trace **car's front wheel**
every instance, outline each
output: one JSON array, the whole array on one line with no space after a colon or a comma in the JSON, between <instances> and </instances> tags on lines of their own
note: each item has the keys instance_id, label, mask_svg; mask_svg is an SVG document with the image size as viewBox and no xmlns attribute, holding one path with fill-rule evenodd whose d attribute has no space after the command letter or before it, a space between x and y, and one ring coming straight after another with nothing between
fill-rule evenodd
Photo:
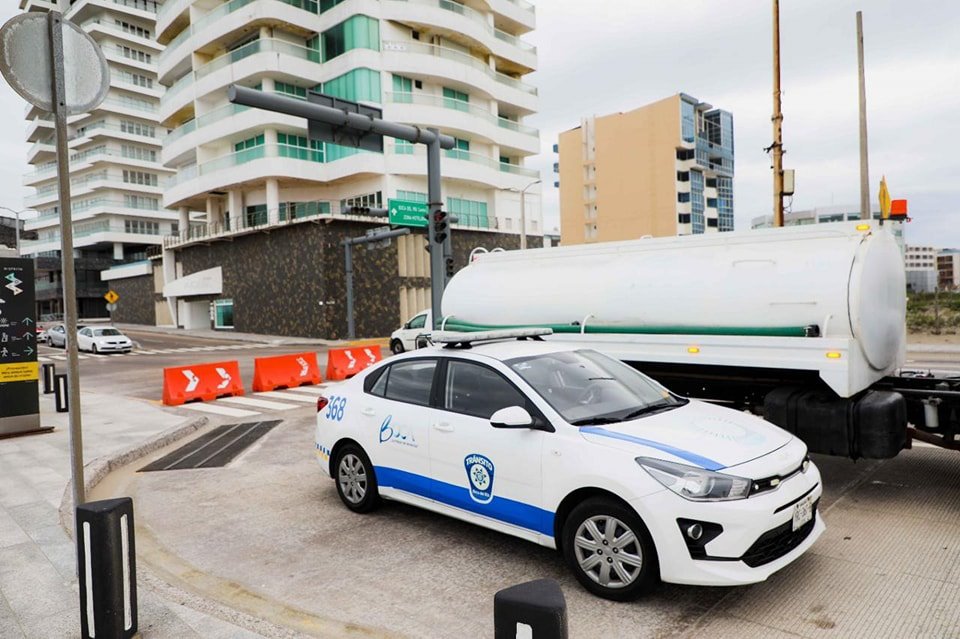
<instances>
[{"instance_id":1,"label":"car's front wheel","mask_svg":"<svg viewBox=\"0 0 960 639\"><path fill-rule=\"evenodd\" d=\"M96 345L97 344L92 344L91 347L91 353L94 354L98 354L98 349Z\"/></svg>"},{"instance_id":2,"label":"car's front wheel","mask_svg":"<svg viewBox=\"0 0 960 639\"><path fill-rule=\"evenodd\" d=\"M346 507L351 510L358 513L367 513L378 507L380 501L376 479L373 467L368 458L361 448L354 444L348 444L339 452L335 465L335 477L338 494Z\"/></svg>"},{"instance_id":3,"label":"car's front wheel","mask_svg":"<svg viewBox=\"0 0 960 639\"><path fill-rule=\"evenodd\" d=\"M562 545L564 558L580 583L589 591L601 597L617 601L633 600L653 588L659 581L659 564L652 538L640 518L626 506L608 498L592 498L576 506L565 521L562 532Z\"/></svg>"},{"instance_id":4,"label":"car's front wheel","mask_svg":"<svg viewBox=\"0 0 960 639\"><path fill-rule=\"evenodd\" d=\"M396 355L402 354L405 350L402 341L398 339L394 339L391 341L390 348L391 352Z\"/></svg>"}]
</instances>

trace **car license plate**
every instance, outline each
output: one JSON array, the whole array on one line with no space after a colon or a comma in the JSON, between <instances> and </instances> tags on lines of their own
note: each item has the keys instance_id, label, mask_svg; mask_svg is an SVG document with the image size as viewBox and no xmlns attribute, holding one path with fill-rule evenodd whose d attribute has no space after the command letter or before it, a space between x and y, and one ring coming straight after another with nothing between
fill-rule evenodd
<instances>
[{"instance_id":1,"label":"car license plate","mask_svg":"<svg viewBox=\"0 0 960 639\"><path fill-rule=\"evenodd\" d=\"M813 501L812 496L808 496L794 506L792 522L792 530L796 531L811 520L813 516Z\"/></svg>"}]
</instances>

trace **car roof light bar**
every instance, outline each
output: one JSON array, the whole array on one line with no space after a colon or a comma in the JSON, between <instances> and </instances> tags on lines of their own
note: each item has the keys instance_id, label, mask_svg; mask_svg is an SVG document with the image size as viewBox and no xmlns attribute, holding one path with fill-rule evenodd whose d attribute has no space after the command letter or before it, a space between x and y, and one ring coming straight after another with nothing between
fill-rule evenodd
<instances>
[{"instance_id":1,"label":"car roof light bar","mask_svg":"<svg viewBox=\"0 0 960 639\"><path fill-rule=\"evenodd\" d=\"M519 338L533 338L553 334L553 330L549 328L519 328L515 329L508 329L471 332L447 331L436 331L431 334L431 341L435 344L458 345L467 345L482 342Z\"/></svg>"}]
</instances>

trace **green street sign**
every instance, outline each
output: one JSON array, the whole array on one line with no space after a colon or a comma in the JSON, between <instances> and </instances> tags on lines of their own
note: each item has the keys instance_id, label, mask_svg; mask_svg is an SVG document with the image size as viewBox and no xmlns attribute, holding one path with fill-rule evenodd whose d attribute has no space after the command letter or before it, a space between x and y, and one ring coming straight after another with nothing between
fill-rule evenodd
<instances>
[{"instance_id":1,"label":"green street sign","mask_svg":"<svg viewBox=\"0 0 960 639\"><path fill-rule=\"evenodd\" d=\"M427 227L428 223L429 205L425 203L394 199L388 199L389 224L397 226L420 227Z\"/></svg>"}]
</instances>

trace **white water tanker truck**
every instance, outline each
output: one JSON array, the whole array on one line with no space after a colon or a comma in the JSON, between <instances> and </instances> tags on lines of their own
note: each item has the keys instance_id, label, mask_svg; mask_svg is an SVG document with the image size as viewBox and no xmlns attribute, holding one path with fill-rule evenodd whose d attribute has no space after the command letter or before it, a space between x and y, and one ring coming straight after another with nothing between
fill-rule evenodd
<instances>
[{"instance_id":1,"label":"white water tanker truck","mask_svg":"<svg viewBox=\"0 0 960 639\"><path fill-rule=\"evenodd\" d=\"M570 341L616 356L677 392L755 412L804 439L811 451L857 458L891 458L915 438L957 449L960 378L904 373L906 292L903 259L888 225L866 222L748 231L692 237L664 238L485 254L455 275L445 291L442 304L444 329L470 331L520 327L551 327L555 334L545 339Z\"/></svg>"}]
</instances>

